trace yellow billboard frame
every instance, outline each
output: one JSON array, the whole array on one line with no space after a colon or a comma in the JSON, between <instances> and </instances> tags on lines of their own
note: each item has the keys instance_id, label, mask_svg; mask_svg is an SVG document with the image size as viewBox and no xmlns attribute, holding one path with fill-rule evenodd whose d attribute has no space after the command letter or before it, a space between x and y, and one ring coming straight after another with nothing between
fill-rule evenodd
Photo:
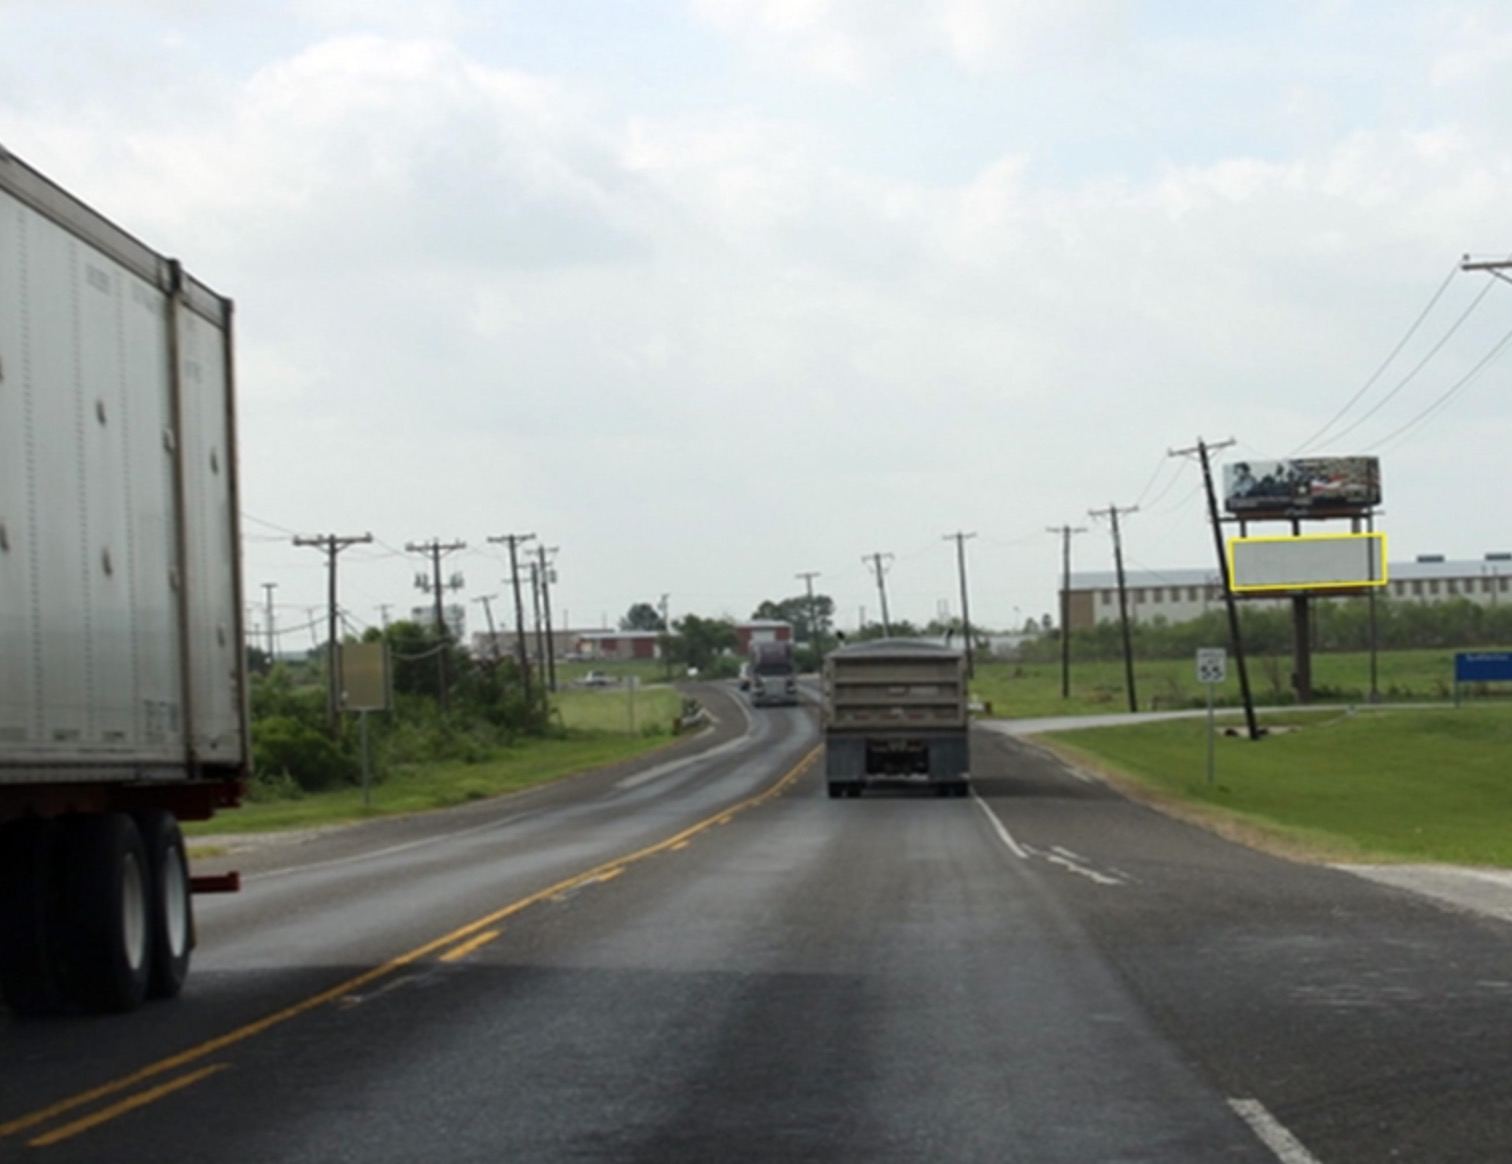
<instances>
[{"instance_id":1,"label":"yellow billboard frame","mask_svg":"<svg viewBox=\"0 0 1512 1164\"><path fill-rule=\"evenodd\" d=\"M1231 591L1237 594L1314 592L1353 590L1386 586L1389 581L1386 546L1386 536L1384 532L1321 534L1230 538L1225 544ZM1373 538L1379 542L1377 553L1381 568L1381 577L1377 579L1359 579L1318 582L1296 582L1241 584L1236 581L1235 552L1237 545L1262 543L1340 542Z\"/></svg>"}]
</instances>

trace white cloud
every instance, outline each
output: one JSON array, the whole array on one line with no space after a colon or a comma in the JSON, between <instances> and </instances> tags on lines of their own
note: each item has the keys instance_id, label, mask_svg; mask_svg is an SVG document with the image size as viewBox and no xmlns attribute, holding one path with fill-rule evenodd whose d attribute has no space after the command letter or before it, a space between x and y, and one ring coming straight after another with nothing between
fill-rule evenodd
<instances>
[{"instance_id":1,"label":"white cloud","mask_svg":"<svg viewBox=\"0 0 1512 1164\"><path fill-rule=\"evenodd\" d=\"M680 608L746 614L761 597L780 597L794 569L819 569L848 608L868 598L860 552L930 547L898 565L899 594L919 591L928 618L952 563L938 536L951 526L981 529L984 620L1004 623L1011 608L1052 609L1054 551L993 549L1112 502L1127 504L1169 446L1234 434L1259 453L1284 455L1351 393L1397 339L1460 252L1505 250L1512 155L1475 109L1322 133L1302 150L1261 149L1212 121L1197 162L1140 154L1141 166L1097 165L1069 180L1045 160L1074 132L1042 110L1044 144L1030 149L995 132L998 111L950 122L986 159L961 178L906 156L872 168L837 147L849 124L779 98L665 104L449 37L354 31L344 31L208 79L181 111L89 98L90 118L0 98L17 150L239 302L247 509L279 524L406 538L482 536L523 522L567 546L566 602L611 613L681 583ZM702 2L697 10L720 29L827 75L886 87L891 66L926 51L974 71L1065 35L1092 37L1102 6ZM1506 434L1489 376L1387 468L1388 485L1498 454ZM1373 441L1420 409L1494 339L1506 314L1493 295L1451 352L1358 436ZM1211 545L1180 488L1130 530L1131 551L1173 566L1205 561ZM1391 500L1404 544L1445 535L1400 494ZM1462 553L1492 540L1489 515L1465 514ZM1098 79L1072 70L1067 91Z\"/></svg>"},{"instance_id":2,"label":"white cloud","mask_svg":"<svg viewBox=\"0 0 1512 1164\"><path fill-rule=\"evenodd\" d=\"M836 82L866 84L900 63L938 55L971 72L1025 63L1047 45L1096 44L1118 34L1125 0L801 0L690 0L694 11L722 32L749 45L752 51Z\"/></svg>"}]
</instances>

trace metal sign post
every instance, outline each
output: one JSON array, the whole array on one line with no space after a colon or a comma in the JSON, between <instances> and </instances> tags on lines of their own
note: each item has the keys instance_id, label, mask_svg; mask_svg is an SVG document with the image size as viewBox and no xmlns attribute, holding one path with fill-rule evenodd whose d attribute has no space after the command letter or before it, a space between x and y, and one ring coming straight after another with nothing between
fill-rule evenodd
<instances>
[{"instance_id":1,"label":"metal sign post","mask_svg":"<svg viewBox=\"0 0 1512 1164\"><path fill-rule=\"evenodd\" d=\"M1198 682L1206 685L1207 697L1207 736L1206 779L1210 786L1214 781L1215 757L1215 688L1226 681L1227 654L1224 648L1199 648L1196 653L1196 669Z\"/></svg>"},{"instance_id":2,"label":"metal sign post","mask_svg":"<svg viewBox=\"0 0 1512 1164\"><path fill-rule=\"evenodd\" d=\"M392 709L392 680L389 649L386 641L345 645L341 653L342 702L346 711L360 713L363 805L369 807L371 800L371 770L367 715L370 710L386 711Z\"/></svg>"}]
</instances>

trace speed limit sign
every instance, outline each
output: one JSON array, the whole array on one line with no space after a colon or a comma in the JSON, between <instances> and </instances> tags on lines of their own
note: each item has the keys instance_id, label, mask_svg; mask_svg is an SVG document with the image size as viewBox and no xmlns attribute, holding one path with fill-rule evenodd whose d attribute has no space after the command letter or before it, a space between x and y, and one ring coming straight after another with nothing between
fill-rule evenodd
<instances>
[{"instance_id":1,"label":"speed limit sign","mask_svg":"<svg viewBox=\"0 0 1512 1164\"><path fill-rule=\"evenodd\" d=\"M1226 650L1222 648L1203 648L1196 651L1196 667L1197 679L1199 683L1214 685L1224 683L1226 679Z\"/></svg>"}]
</instances>

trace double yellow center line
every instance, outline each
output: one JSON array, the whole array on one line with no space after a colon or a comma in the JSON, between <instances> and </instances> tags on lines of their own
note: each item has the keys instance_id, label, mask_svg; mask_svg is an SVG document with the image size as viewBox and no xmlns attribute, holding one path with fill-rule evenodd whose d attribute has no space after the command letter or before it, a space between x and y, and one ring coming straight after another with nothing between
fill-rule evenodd
<instances>
[{"instance_id":1,"label":"double yellow center line","mask_svg":"<svg viewBox=\"0 0 1512 1164\"><path fill-rule=\"evenodd\" d=\"M299 1016L339 1000L432 955L445 962L460 960L499 936L501 923L534 905L585 886L617 877L630 865L660 853L683 848L697 834L730 821L738 813L768 801L790 787L819 754L821 747L817 745L780 779L764 791L721 811L658 843L591 868L520 899L324 991L194 1047L151 1064L135 1072L1 1124L0 1140L27 1132L198 1063ZM228 1063L214 1063L150 1087L29 1139L30 1147L45 1147L71 1138L184 1089L229 1067Z\"/></svg>"}]
</instances>

